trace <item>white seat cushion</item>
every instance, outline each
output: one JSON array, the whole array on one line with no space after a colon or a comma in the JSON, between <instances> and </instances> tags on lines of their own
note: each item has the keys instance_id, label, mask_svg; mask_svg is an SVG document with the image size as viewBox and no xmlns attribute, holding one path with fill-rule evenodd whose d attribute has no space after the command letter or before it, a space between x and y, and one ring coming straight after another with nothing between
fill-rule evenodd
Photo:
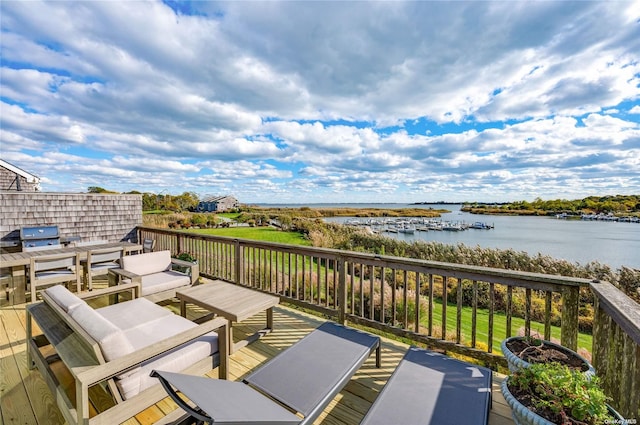
<instances>
[{"instance_id":1,"label":"white seat cushion","mask_svg":"<svg viewBox=\"0 0 640 425\"><path fill-rule=\"evenodd\" d=\"M138 298L133 300L111 305L96 309L97 312L112 323L121 330L126 330L141 326L165 316L175 316L169 309L160 306L144 298Z\"/></svg>"},{"instance_id":2,"label":"white seat cushion","mask_svg":"<svg viewBox=\"0 0 640 425\"><path fill-rule=\"evenodd\" d=\"M118 377L117 384L124 399L131 398L141 391L158 383L157 379L149 377L150 372L154 369L177 372L181 371L218 351L218 341L216 332L212 332L167 353L158 358L153 359L144 363L140 367ZM127 339L133 344L135 351L153 344L197 326L196 324L180 316L172 314L141 325L124 332Z\"/></svg>"},{"instance_id":3,"label":"white seat cushion","mask_svg":"<svg viewBox=\"0 0 640 425\"><path fill-rule=\"evenodd\" d=\"M191 283L190 277L181 273L173 271L166 271L162 272L141 276L141 292L142 296L153 294L164 291L190 285ZM122 283L130 283L130 279L124 279Z\"/></svg>"}]
</instances>

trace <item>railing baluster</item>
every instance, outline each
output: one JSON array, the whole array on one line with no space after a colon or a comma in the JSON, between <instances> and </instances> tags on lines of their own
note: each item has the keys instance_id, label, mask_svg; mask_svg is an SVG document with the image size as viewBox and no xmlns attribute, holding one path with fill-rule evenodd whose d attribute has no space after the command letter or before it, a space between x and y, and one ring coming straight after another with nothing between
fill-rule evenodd
<instances>
[{"instance_id":1,"label":"railing baluster","mask_svg":"<svg viewBox=\"0 0 640 425\"><path fill-rule=\"evenodd\" d=\"M429 296L428 303L428 335L431 336L433 335L433 316L434 294L434 275L429 273L429 289L428 298Z\"/></svg>"},{"instance_id":2,"label":"railing baluster","mask_svg":"<svg viewBox=\"0 0 640 425\"><path fill-rule=\"evenodd\" d=\"M403 314L404 318L403 323L403 329L409 329L408 320L408 313L409 309L408 302L408 274L407 270L403 270Z\"/></svg>"},{"instance_id":3,"label":"railing baluster","mask_svg":"<svg viewBox=\"0 0 640 425\"><path fill-rule=\"evenodd\" d=\"M477 317L478 295L478 283L475 279L473 282L472 306L472 338L471 347L474 348L476 347L477 329Z\"/></svg>"},{"instance_id":4,"label":"railing baluster","mask_svg":"<svg viewBox=\"0 0 640 425\"><path fill-rule=\"evenodd\" d=\"M456 341L459 345L461 342L461 337L462 315L462 299L463 301L462 292L462 279L458 277L457 282L457 306L456 329Z\"/></svg>"},{"instance_id":5,"label":"railing baluster","mask_svg":"<svg viewBox=\"0 0 640 425\"><path fill-rule=\"evenodd\" d=\"M509 338L513 335L512 328L512 306L513 286L509 285L507 287L506 311L506 333L505 338Z\"/></svg>"},{"instance_id":6,"label":"railing baluster","mask_svg":"<svg viewBox=\"0 0 640 425\"><path fill-rule=\"evenodd\" d=\"M383 265L380 269L380 320L379 320L381 323L385 323L385 268Z\"/></svg>"},{"instance_id":7,"label":"railing baluster","mask_svg":"<svg viewBox=\"0 0 640 425\"><path fill-rule=\"evenodd\" d=\"M488 351L490 354L493 350L494 321L495 292L495 286L493 282L489 282L489 307L488 330Z\"/></svg>"},{"instance_id":8,"label":"railing baluster","mask_svg":"<svg viewBox=\"0 0 640 425\"><path fill-rule=\"evenodd\" d=\"M392 287L392 301L391 299L392 307L392 311L391 326L397 326L397 293L396 295L397 287L397 278L396 269L391 269L393 279L391 283Z\"/></svg>"},{"instance_id":9,"label":"railing baluster","mask_svg":"<svg viewBox=\"0 0 640 425\"><path fill-rule=\"evenodd\" d=\"M421 286L420 273L415 272L415 276L416 281L415 296L415 318L414 331L419 334L420 324L420 310Z\"/></svg>"},{"instance_id":10,"label":"railing baluster","mask_svg":"<svg viewBox=\"0 0 640 425\"><path fill-rule=\"evenodd\" d=\"M525 335L530 337L531 333L531 290L530 288L526 288L525 293Z\"/></svg>"},{"instance_id":11,"label":"railing baluster","mask_svg":"<svg viewBox=\"0 0 640 425\"><path fill-rule=\"evenodd\" d=\"M360 288L360 316L364 318L365 316L364 294L364 266L361 262L360 267L360 274L359 278Z\"/></svg>"},{"instance_id":12,"label":"railing baluster","mask_svg":"<svg viewBox=\"0 0 640 425\"><path fill-rule=\"evenodd\" d=\"M447 285L447 276L442 276L442 305L441 338L442 340L446 340L447 318L447 305L448 301L447 300L448 296Z\"/></svg>"},{"instance_id":13,"label":"railing baluster","mask_svg":"<svg viewBox=\"0 0 640 425\"><path fill-rule=\"evenodd\" d=\"M545 291L545 308L544 331L544 340L551 340L551 317L552 299L552 295L551 291Z\"/></svg>"},{"instance_id":14,"label":"railing baluster","mask_svg":"<svg viewBox=\"0 0 640 425\"><path fill-rule=\"evenodd\" d=\"M375 309L374 302L374 266L370 265L369 268L369 317L371 320L375 320L374 307Z\"/></svg>"}]
</instances>

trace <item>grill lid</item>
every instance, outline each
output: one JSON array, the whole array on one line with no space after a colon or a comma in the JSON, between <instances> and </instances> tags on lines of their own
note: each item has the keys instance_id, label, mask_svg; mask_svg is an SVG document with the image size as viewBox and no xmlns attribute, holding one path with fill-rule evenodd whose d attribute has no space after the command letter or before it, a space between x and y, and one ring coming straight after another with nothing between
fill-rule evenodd
<instances>
[{"instance_id":1,"label":"grill lid","mask_svg":"<svg viewBox=\"0 0 640 425\"><path fill-rule=\"evenodd\" d=\"M52 225L48 226L38 226L22 227L20 231L20 236L21 240L25 241L29 240L52 239L59 238L59 230L57 225Z\"/></svg>"}]
</instances>

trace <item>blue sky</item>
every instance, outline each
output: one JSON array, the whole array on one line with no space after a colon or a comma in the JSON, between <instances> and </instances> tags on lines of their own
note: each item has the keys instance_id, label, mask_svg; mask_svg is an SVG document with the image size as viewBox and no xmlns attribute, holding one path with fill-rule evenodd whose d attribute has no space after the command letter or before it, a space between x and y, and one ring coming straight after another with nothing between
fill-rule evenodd
<instances>
[{"instance_id":1,"label":"blue sky","mask_svg":"<svg viewBox=\"0 0 640 425\"><path fill-rule=\"evenodd\" d=\"M188 190L204 195L232 194L245 203L500 201L567 198L612 194L640 194L640 2L501 1L327 2L161 2L145 1L73 2L1 1L0 157L41 177L44 191L84 192L91 185L123 192L133 190L178 194Z\"/></svg>"}]
</instances>

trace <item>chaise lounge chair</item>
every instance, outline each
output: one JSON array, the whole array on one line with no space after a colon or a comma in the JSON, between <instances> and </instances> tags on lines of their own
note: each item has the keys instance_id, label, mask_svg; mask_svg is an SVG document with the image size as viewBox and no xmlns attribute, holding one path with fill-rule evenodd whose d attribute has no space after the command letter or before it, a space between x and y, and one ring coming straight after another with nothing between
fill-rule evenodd
<instances>
[{"instance_id":1,"label":"chaise lounge chair","mask_svg":"<svg viewBox=\"0 0 640 425\"><path fill-rule=\"evenodd\" d=\"M467 363L427 350L411 346L363 420L360 425L386 425L390 424L415 425L486 425L491 404L492 373L489 369Z\"/></svg>"},{"instance_id":2,"label":"chaise lounge chair","mask_svg":"<svg viewBox=\"0 0 640 425\"><path fill-rule=\"evenodd\" d=\"M380 368L380 339L376 336L330 322L326 322L292 346L275 357L244 379L244 383L217 380L155 370L151 376L158 377L168 393L190 416L198 420L211 423L256 424L311 424L349 381L374 350L376 353L376 366ZM178 396L173 386L192 401L198 408L193 408Z\"/></svg>"}]
</instances>

